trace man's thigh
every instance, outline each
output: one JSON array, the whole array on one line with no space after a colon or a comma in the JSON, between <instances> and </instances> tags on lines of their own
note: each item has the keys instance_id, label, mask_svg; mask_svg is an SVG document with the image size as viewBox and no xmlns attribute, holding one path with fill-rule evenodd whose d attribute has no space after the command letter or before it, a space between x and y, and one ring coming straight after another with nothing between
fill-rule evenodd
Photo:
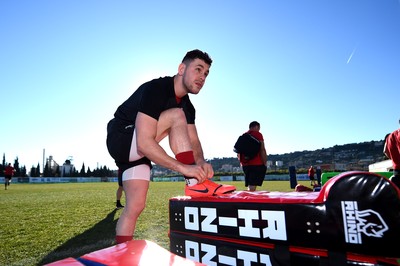
<instances>
[{"instance_id":1,"label":"man's thigh","mask_svg":"<svg viewBox=\"0 0 400 266\"><path fill-rule=\"evenodd\" d=\"M156 141L159 142L167 136L168 136L173 126L185 125L186 123L186 117L184 111L180 108L172 108L162 112L160 116L157 124L157 128Z\"/></svg>"}]
</instances>

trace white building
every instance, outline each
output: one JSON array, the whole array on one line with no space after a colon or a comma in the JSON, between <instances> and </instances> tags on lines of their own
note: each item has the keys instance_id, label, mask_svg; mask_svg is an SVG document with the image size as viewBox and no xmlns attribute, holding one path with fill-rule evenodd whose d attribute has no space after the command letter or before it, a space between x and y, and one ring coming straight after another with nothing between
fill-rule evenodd
<instances>
[{"instance_id":1,"label":"white building","mask_svg":"<svg viewBox=\"0 0 400 266\"><path fill-rule=\"evenodd\" d=\"M71 174L75 171L75 167L74 166L71 162L70 160L66 160L65 162L60 168L61 177L67 176L71 176Z\"/></svg>"},{"instance_id":2,"label":"white building","mask_svg":"<svg viewBox=\"0 0 400 266\"><path fill-rule=\"evenodd\" d=\"M392 160L386 160L384 161L383 161L372 164L369 165L369 172L389 172L393 170Z\"/></svg>"}]
</instances>

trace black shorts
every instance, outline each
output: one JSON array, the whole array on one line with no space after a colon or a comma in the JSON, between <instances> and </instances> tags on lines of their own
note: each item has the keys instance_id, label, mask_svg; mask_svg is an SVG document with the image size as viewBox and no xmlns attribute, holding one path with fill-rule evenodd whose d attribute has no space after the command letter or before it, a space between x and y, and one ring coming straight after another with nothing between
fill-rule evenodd
<instances>
[{"instance_id":1,"label":"black shorts","mask_svg":"<svg viewBox=\"0 0 400 266\"><path fill-rule=\"evenodd\" d=\"M265 177L266 171L266 166L264 165L250 165L248 166L243 166L243 171L245 175L245 186L248 187L249 185L254 186L262 186Z\"/></svg>"},{"instance_id":2,"label":"black shorts","mask_svg":"<svg viewBox=\"0 0 400 266\"><path fill-rule=\"evenodd\" d=\"M115 118L109 121L107 128L107 138L106 142L109 153L113 159L117 162L129 162L129 156L134 130L134 125L128 125L118 122Z\"/></svg>"},{"instance_id":3,"label":"black shorts","mask_svg":"<svg viewBox=\"0 0 400 266\"><path fill-rule=\"evenodd\" d=\"M129 156L132 143L132 139L134 132L134 125L130 124L125 124L121 122L114 118L115 119L110 120L107 126L107 138L106 142L108 151L112 158L115 160L116 164L121 171L121 175L125 170L140 164L147 164L152 169L151 162L148 158L144 157L136 161L130 162L129 160Z\"/></svg>"},{"instance_id":4,"label":"black shorts","mask_svg":"<svg viewBox=\"0 0 400 266\"><path fill-rule=\"evenodd\" d=\"M5 179L11 180L12 178L12 176L10 175L5 175Z\"/></svg>"}]
</instances>

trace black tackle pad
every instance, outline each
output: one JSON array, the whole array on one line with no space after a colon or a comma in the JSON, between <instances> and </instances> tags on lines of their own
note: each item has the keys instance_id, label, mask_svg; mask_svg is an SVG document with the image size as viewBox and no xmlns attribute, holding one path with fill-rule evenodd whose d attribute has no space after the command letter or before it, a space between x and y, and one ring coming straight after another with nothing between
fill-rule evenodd
<instances>
[{"instance_id":1,"label":"black tackle pad","mask_svg":"<svg viewBox=\"0 0 400 266\"><path fill-rule=\"evenodd\" d=\"M237 243L243 241L256 245L272 244L276 247L321 250L339 258L349 253L370 256L392 258L400 258L399 247L395 244L400 237L400 190L386 178L376 174L368 172L353 171L344 173L332 178L323 186L319 192L274 192L260 191L254 192L240 191L227 195L201 198L179 197L171 198L169 203L170 213L170 233L191 234L204 239L221 238L228 242Z\"/></svg>"}]
</instances>

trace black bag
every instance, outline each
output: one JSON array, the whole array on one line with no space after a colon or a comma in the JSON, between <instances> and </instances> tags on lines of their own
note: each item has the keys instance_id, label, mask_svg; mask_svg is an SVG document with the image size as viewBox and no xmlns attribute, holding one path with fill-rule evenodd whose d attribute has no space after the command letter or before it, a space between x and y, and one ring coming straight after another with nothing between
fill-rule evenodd
<instances>
[{"instance_id":1,"label":"black bag","mask_svg":"<svg viewBox=\"0 0 400 266\"><path fill-rule=\"evenodd\" d=\"M249 160L255 157L260 150L261 144L261 142L256 138L250 134L248 133L244 133L243 135L239 136L234 146L234 152L238 153L244 156L245 160Z\"/></svg>"}]
</instances>

